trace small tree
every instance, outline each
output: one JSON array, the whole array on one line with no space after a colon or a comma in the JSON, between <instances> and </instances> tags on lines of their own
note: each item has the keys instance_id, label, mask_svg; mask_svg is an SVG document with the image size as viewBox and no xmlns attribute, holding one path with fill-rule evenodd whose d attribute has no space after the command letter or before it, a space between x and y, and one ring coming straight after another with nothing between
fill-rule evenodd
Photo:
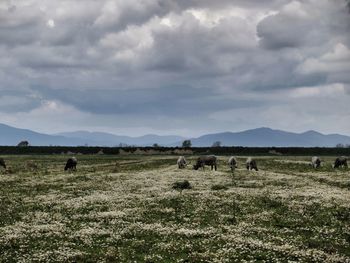
<instances>
[{"instance_id":1,"label":"small tree","mask_svg":"<svg viewBox=\"0 0 350 263\"><path fill-rule=\"evenodd\" d=\"M154 143L152 146L152 147L157 148L159 148L160 147L158 143Z\"/></svg>"},{"instance_id":2,"label":"small tree","mask_svg":"<svg viewBox=\"0 0 350 263\"><path fill-rule=\"evenodd\" d=\"M344 148L344 144L340 143L339 142L336 146L336 148Z\"/></svg>"},{"instance_id":3,"label":"small tree","mask_svg":"<svg viewBox=\"0 0 350 263\"><path fill-rule=\"evenodd\" d=\"M29 142L27 141L21 141L20 144L19 142L17 146L20 147L24 147L29 146Z\"/></svg>"},{"instance_id":4,"label":"small tree","mask_svg":"<svg viewBox=\"0 0 350 263\"><path fill-rule=\"evenodd\" d=\"M219 141L215 141L212 145L212 147L221 147L221 144L223 144Z\"/></svg>"},{"instance_id":5,"label":"small tree","mask_svg":"<svg viewBox=\"0 0 350 263\"><path fill-rule=\"evenodd\" d=\"M182 144L182 147L191 147L192 145L191 140L184 140Z\"/></svg>"}]
</instances>

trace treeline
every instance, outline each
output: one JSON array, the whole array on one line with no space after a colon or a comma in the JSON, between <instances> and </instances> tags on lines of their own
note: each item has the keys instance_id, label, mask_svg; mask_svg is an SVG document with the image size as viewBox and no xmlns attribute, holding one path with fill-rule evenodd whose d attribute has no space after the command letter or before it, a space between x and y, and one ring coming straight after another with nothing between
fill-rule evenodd
<instances>
[{"instance_id":1,"label":"treeline","mask_svg":"<svg viewBox=\"0 0 350 263\"><path fill-rule=\"evenodd\" d=\"M177 147L96 147L80 146L76 147L66 146L29 146L25 147L7 146L0 146L0 155L7 155L15 154L22 155L28 155L35 154L40 155L63 154L71 155L82 154L111 154L115 155L122 154L170 154L179 155L179 151L186 150L182 155L192 154L197 155L204 154L227 155L321 155L350 155L350 148L341 148L333 147L335 148L319 147L306 148L300 147L236 147L192 147L185 148Z\"/></svg>"},{"instance_id":2,"label":"treeline","mask_svg":"<svg viewBox=\"0 0 350 263\"><path fill-rule=\"evenodd\" d=\"M201 147L191 148L195 154L205 154L228 155L241 155L245 156L250 155L257 156L262 155L260 156L271 155L269 156L278 155L299 155L301 156L308 155L312 156L317 155L323 156L332 155L336 156L341 155L350 155L350 148L342 148L314 147Z\"/></svg>"}]
</instances>

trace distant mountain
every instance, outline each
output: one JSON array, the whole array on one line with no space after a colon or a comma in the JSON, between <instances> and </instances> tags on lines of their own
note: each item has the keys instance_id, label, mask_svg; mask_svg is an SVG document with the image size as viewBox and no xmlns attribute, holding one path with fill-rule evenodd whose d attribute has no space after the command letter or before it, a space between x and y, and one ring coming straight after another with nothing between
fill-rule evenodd
<instances>
[{"instance_id":1,"label":"distant mountain","mask_svg":"<svg viewBox=\"0 0 350 263\"><path fill-rule=\"evenodd\" d=\"M84 145L84 140L78 139L73 139L62 136L54 135L50 135L39 133L26 129L21 129L2 124L0 124L0 145L4 145L13 146L17 145L21 141L25 140L29 141L30 145L37 146L61 145L71 146L80 145Z\"/></svg>"},{"instance_id":2,"label":"distant mountain","mask_svg":"<svg viewBox=\"0 0 350 263\"><path fill-rule=\"evenodd\" d=\"M350 137L342 135L336 134L325 135L314 131L309 131L302 133L295 133L278 130L274 130L269 128L259 128L257 129L248 130L240 132L228 132L204 135L196 138L191 139L193 146L201 147L210 146L216 141L220 141L223 146L238 146L261 147L275 146L278 147L335 147L337 143L350 144Z\"/></svg>"},{"instance_id":3,"label":"distant mountain","mask_svg":"<svg viewBox=\"0 0 350 263\"><path fill-rule=\"evenodd\" d=\"M186 138L179 136L162 136L150 134L139 137L121 136L108 133L80 131L63 133L51 135L40 133L25 129L21 129L2 124L0 124L0 145L17 145L20 141L27 140L32 146L46 146L50 145L73 146L89 145L90 146L116 146L122 144L141 146L151 146L156 143L162 146L181 146L182 142ZM191 139L193 146L200 147L205 147L210 146L216 141L220 141L223 146L239 146L262 147L274 146L285 147L334 147L339 143L350 145L350 137L337 134L324 135L315 131L309 131L302 133L295 133L267 128L260 128L239 132L229 132L210 134Z\"/></svg>"},{"instance_id":4,"label":"distant mountain","mask_svg":"<svg viewBox=\"0 0 350 263\"><path fill-rule=\"evenodd\" d=\"M108 145L112 146L119 145L120 143L129 145L146 146L151 146L155 143L165 146L173 143L178 141L182 141L186 138L179 136L173 136L171 135L167 136L163 136L155 135L151 134L138 137L122 136L112 134L108 133L99 132L77 131L75 132L70 132L60 133L57 135L64 136L70 138L74 138L83 139L96 143L99 145Z\"/></svg>"},{"instance_id":5,"label":"distant mountain","mask_svg":"<svg viewBox=\"0 0 350 263\"><path fill-rule=\"evenodd\" d=\"M123 144L141 146L151 146L155 143L162 145L168 145L178 141L184 140L184 138L180 136L169 136L147 135L139 137L119 136L112 134L100 132L89 132L85 131L69 132L51 135L36 132L26 129L15 128L4 124L0 124L0 145L17 145L20 141L25 140L29 141L30 145L37 146L59 145L66 146L80 146L84 145L95 146L115 146L121 143Z\"/></svg>"}]
</instances>

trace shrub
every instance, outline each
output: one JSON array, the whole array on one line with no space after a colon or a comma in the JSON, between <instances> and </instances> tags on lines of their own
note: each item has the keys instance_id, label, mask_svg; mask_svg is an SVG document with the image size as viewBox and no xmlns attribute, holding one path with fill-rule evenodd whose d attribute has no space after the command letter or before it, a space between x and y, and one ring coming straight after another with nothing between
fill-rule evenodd
<instances>
[{"instance_id":1,"label":"shrub","mask_svg":"<svg viewBox=\"0 0 350 263\"><path fill-rule=\"evenodd\" d=\"M35 171L38 170L38 165L33 161L28 161L27 160L26 165L27 170Z\"/></svg>"},{"instance_id":2,"label":"shrub","mask_svg":"<svg viewBox=\"0 0 350 263\"><path fill-rule=\"evenodd\" d=\"M189 181L187 180L183 180L185 181L178 181L174 183L173 182L172 188L176 190L180 190L181 191L185 189L192 189L192 187Z\"/></svg>"},{"instance_id":3,"label":"shrub","mask_svg":"<svg viewBox=\"0 0 350 263\"><path fill-rule=\"evenodd\" d=\"M228 188L228 187L224 185L216 184L217 185L213 185L211 188L211 190L227 190Z\"/></svg>"}]
</instances>

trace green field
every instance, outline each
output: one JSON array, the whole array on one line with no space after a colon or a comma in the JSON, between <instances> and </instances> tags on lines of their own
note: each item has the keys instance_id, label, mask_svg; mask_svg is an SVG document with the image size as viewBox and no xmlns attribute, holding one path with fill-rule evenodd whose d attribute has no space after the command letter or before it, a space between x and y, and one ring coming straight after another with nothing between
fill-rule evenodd
<instances>
[{"instance_id":1,"label":"green field","mask_svg":"<svg viewBox=\"0 0 350 263\"><path fill-rule=\"evenodd\" d=\"M238 158L239 167L233 176L226 163L227 157L220 156L218 171L202 170L194 171L190 166L182 170L177 169L175 156L78 155L78 170L73 173L62 171L67 157L63 155L46 156L1 156L7 161L8 169L0 171L0 262L350 262L350 170L345 169L333 170L330 165L334 157L323 158L326 162L320 169L314 170L308 166L309 157L258 157L257 162L260 170L256 172L244 170L244 157ZM172 183L188 179L193 189L181 191L172 190ZM188 157L192 164L195 157Z\"/></svg>"}]
</instances>

